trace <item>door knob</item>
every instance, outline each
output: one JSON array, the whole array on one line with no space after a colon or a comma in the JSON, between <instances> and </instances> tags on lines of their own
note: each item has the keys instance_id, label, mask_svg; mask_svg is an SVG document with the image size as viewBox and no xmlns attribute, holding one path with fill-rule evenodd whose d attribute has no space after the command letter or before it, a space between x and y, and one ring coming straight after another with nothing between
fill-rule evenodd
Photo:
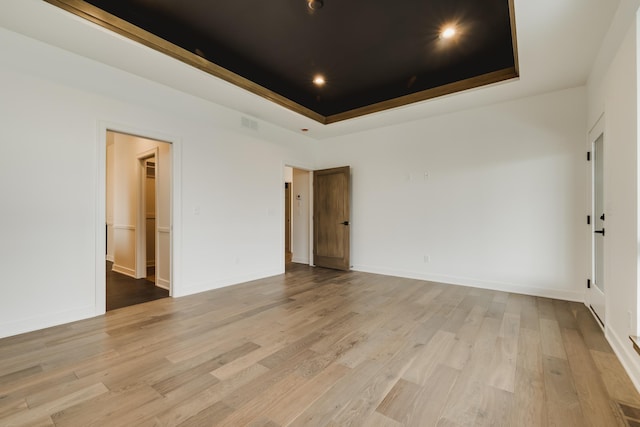
<instances>
[{"instance_id":1,"label":"door knob","mask_svg":"<svg viewBox=\"0 0 640 427\"><path fill-rule=\"evenodd\" d=\"M602 234L604 237L605 233L605 229L604 228L601 230L594 230L594 233Z\"/></svg>"}]
</instances>

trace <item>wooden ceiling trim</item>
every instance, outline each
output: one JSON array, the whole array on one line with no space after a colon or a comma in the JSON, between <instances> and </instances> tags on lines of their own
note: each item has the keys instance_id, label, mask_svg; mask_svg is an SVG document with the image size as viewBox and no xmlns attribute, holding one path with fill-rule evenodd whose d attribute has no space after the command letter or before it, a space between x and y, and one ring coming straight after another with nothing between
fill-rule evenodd
<instances>
[{"instance_id":1,"label":"wooden ceiling trim","mask_svg":"<svg viewBox=\"0 0 640 427\"><path fill-rule=\"evenodd\" d=\"M517 36L515 15L515 11L514 0L509 0L509 10L510 18L511 34L513 49L513 55L516 73L519 77L519 62L517 40Z\"/></svg>"},{"instance_id":2,"label":"wooden ceiling trim","mask_svg":"<svg viewBox=\"0 0 640 427\"><path fill-rule=\"evenodd\" d=\"M349 119L390 109L455 93L471 89L512 79L519 77L515 67L510 67L504 69L429 89L378 103L355 109L342 113L328 116L325 124L330 124Z\"/></svg>"}]
</instances>

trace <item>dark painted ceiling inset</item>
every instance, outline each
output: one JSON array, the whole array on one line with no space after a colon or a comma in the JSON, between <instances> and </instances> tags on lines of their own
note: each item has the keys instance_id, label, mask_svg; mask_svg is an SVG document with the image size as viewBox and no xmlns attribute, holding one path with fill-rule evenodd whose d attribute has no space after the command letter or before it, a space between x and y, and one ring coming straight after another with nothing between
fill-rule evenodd
<instances>
[{"instance_id":1,"label":"dark painted ceiling inset","mask_svg":"<svg viewBox=\"0 0 640 427\"><path fill-rule=\"evenodd\" d=\"M306 0L281 0L259 1L223 0L212 1L196 0L87 0L91 5L103 10L195 55L221 67L262 87L256 91L249 83L239 85L325 123L335 121L517 76L517 62L510 0L404 0L400 2L385 0L324 0L324 7L314 11L309 8ZM119 27L117 21L96 13L90 7L83 10L84 15L92 15L94 22L108 22L107 28ZM439 32L446 24L455 24L458 32L452 39L442 39ZM319 87L312 82L318 73L325 77L327 83ZM47 0L69 10L70 0Z\"/></svg>"}]
</instances>

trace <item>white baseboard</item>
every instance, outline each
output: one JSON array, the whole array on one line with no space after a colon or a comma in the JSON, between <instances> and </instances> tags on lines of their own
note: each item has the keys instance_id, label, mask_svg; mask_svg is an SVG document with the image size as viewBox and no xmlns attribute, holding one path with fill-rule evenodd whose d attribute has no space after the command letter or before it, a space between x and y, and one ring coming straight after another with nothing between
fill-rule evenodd
<instances>
[{"instance_id":1,"label":"white baseboard","mask_svg":"<svg viewBox=\"0 0 640 427\"><path fill-rule=\"evenodd\" d=\"M59 325L97 316L95 306L91 306L73 310L43 315L6 324L0 325L0 338L7 337Z\"/></svg>"},{"instance_id":2,"label":"white baseboard","mask_svg":"<svg viewBox=\"0 0 640 427\"><path fill-rule=\"evenodd\" d=\"M632 343L628 337L620 337L610 329L606 327L605 332L605 336L630 378L637 390L640 392L640 355L637 354L633 348Z\"/></svg>"},{"instance_id":3,"label":"white baseboard","mask_svg":"<svg viewBox=\"0 0 640 427\"><path fill-rule=\"evenodd\" d=\"M309 265L309 261L308 257L307 259L293 257L292 260L293 263L296 263Z\"/></svg>"},{"instance_id":4,"label":"white baseboard","mask_svg":"<svg viewBox=\"0 0 640 427\"><path fill-rule=\"evenodd\" d=\"M156 283L155 281L156 286L166 290L170 290L170 281L166 279L160 278L157 275L156 277Z\"/></svg>"},{"instance_id":5,"label":"white baseboard","mask_svg":"<svg viewBox=\"0 0 640 427\"><path fill-rule=\"evenodd\" d=\"M281 268L282 269L275 269L243 275L234 276L205 282L195 283L188 286L181 286L177 290L174 283L173 297L179 297L198 293L243 283L283 274L285 269Z\"/></svg>"},{"instance_id":6,"label":"white baseboard","mask_svg":"<svg viewBox=\"0 0 640 427\"><path fill-rule=\"evenodd\" d=\"M116 264L114 264L112 268L113 271L126 275L133 278L136 278L135 270Z\"/></svg>"},{"instance_id":7,"label":"white baseboard","mask_svg":"<svg viewBox=\"0 0 640 427\"><path fill-rule=\"evenodd\" d=\"M357 271L428 281L454 285L458 285L491 290L557 299L576 302L584 302L584 293L579 291L568 291L517 285L517 284L487 281L461 277L457 277L442 275L437 275L419 272L405 271L362 265L354 265L351 269Z\"/></svg>"}]
</instances>

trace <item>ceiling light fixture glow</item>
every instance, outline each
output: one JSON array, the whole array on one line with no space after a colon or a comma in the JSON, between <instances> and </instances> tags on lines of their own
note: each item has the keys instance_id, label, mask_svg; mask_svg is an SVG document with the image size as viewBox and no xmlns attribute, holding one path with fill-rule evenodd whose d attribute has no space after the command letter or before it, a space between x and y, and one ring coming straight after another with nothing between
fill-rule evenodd
<instances>
[{"instance_id":1,"label":"ceiling light fixture glow","mask_svg":"<svg viewBox=\"0 0 640 427\"><path fill-rule=\"evenodd\" d=\"M449 39L453 38L456 34L457 32L455 27L453 26L447 26L441 31L440 36L443 39Z\"/></svg>"},{"instance_id":2,"label":"ceiling light fixture glow","mask_svg":"<svg viewBox=\"0 0 640 427\"><path fill-rule=\"evenodd\" d=\"M317 10L322 8L324 4L323 0L308 0L308 7L312 10Z\"/></svg>"},{"instance_id":3,"label":"ceiling light fixture glow","mask_svg":"<svg viewBox=\"0 0 640 427\"><path fill-rule=\"evenodd\" d=\"M318 75L314 77L313 82L316 86L323 86L326 82L325 78L323 76L319 75Z\"/></svg>"}]
</instances>

